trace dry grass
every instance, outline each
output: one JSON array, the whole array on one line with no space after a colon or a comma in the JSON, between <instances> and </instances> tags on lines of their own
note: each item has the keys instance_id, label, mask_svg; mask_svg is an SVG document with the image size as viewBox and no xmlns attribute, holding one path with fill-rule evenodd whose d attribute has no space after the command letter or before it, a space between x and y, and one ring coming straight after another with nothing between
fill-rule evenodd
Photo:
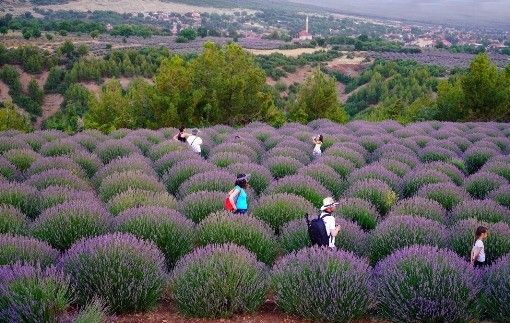
<instances>
[{"instance_id":1,"label":"dry grass","mask_svg":"<svg viewBox=\"0 0 510 323\"><path fill-rule=\"evenodd\" d=\"M274 53L280 53L288 57L297 57L302 54L309 54L317 52L321 50L324 50L324 48L300 48L296 49L273 49L269 50L249 49L245 49L249 52L255 55L270 55Z\"/></svg>"}]
</instances>

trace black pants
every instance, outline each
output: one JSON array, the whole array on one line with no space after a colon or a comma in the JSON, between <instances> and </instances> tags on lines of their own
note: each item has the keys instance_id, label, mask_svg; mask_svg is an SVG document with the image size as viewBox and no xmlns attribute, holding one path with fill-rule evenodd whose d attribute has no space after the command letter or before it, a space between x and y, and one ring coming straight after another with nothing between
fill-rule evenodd
<instances>
[{"instance_id":1,"label":"black pants","mask_svg":"<svg viewBox=\"0 0 510 323\"><path fill-rule=\"evenodd\" d=\"M482 268L486 266L486 263L485 262L475 261L474 263L474 267L477 268Z\"/></svg>"}]
</instances>

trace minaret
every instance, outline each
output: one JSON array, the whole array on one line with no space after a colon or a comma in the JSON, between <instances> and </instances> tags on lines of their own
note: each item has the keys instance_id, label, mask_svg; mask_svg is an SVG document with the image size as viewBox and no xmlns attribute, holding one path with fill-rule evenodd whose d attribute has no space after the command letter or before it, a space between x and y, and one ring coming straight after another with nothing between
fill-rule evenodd
<instances>
[{"instance_id":1,"label":"minaret","mask_svg":"<svg viewBox=\"0 0 510 323\"><path fill-rule=\"evenodd\" d=\"M307 34L309 31L309 18L307 14L306 19L306 25L305 30Z\"/></svg>"}]
</instances>

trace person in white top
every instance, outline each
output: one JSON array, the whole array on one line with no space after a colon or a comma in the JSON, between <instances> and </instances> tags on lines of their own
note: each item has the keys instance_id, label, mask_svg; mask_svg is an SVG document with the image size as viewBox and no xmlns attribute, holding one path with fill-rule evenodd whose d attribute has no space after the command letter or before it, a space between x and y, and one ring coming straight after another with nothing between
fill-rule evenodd
<instances>
[{"instance_id":1,"label":"person in white top","mask_svg":"<svg viewBox=\"0 0 510 323\"><path fill-rule=\"evenodd\" d=\"M323 135L318 135L318 136L313 138L313 141L315 145L313 151L313 156L316 158L321 156L322 154L321 145L322 147L323 141Z\"/></svg>"},{"instance_id":2,"label":"person in white top","mask_svg":"<svg viewBox=\"0 0 510 323\"><path fill-rule=\"evenodd\" d=\"M486 257L485 253L483 240L485 240L488 236L488 229L483 226L479 226L476 231L475 236L475 240L476 240L471 252L471 264L475 267L481 267L485 266L486 262Z\"/></svg>"},{"instance_id":3,"label":"person in white top","mask_svg":"<svg viewBox=\"0 0 510 323\"><path fill-rule=\"evenodd\" d=\"M332 197L328 197L323 200L323 205L321 208L321 218L322 218L326 228L326 232L329 238L329 248L336 249L335 243L335 239L341 229L339 225L336 225L335 216L334 218L333 213L338 205Z\"/></svg>"},{"instance_id":4,"label":"person in white top","mask_svg":"<svg viewBox=\"0 0 510 323\"><path fill-rule=\"evenodd\" d=\"M203 142L201 138L199 137L198 136L198 129L192 129L191 134L192 135L187 136L186 140L189 145L190 145L194 152L201 154L201 146Z\"/></svg>"}]
</instances>

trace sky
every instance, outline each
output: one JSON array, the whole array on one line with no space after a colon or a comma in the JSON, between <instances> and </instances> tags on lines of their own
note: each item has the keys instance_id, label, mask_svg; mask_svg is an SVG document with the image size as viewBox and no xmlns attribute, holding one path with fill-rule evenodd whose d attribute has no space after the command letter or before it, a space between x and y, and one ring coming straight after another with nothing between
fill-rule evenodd
<instances>
[{"instance_id":1,"label":"sky","mask_svg":"<svg viewBox=\"0 0 510 323\"><path fill-rule=\"evenodd\" d=\"M510 30L510 0L484 0L480 1L468 0L427 0L423 1L413 0L289 0L295 2L323 6L338 9L347 13L363 14L391 18L424 21L436 23L444 23L489 26L500 27Z\"/></svg>"}]
</instances>

